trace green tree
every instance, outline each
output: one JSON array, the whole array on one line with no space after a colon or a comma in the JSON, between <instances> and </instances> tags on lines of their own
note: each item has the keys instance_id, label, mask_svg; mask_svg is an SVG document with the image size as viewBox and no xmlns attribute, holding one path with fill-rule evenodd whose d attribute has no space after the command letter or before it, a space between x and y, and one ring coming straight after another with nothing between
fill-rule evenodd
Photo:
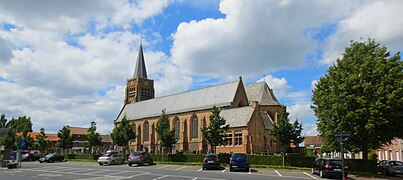
<instances>
[{"instance_id":1,"label":"green tree","mask_svg":"<svg viewBox=\"0 0 403 180\"><path fill-rule=\"evenodd\" d=\"M167 152L170 152L170 149L174 146L173 145L177 143L178 139L176 138L175 137L175 129L170 130L169 119L168 115L166 114L165 110L162 110L162 113L156 125L156 132L157 132L160 139L159 144L163 149L163 153L165 152L164 149L167 149L168 147L169 151Z\"/></svg>"},{"instance_id":2,"label":"green tree","mask_svg":"<svg viewBox=\"0 0 403 180\"><path fill-rule=\"evenodd\" d=\"M335 64L329 67L325 76L321 77L313 91L312 101L314 105L312 107L317 118L318 129L321 138L326 145L334 149L340 145L335 141L334 132L347 131L351 133L346 149L352 151L362 151L364 159L367 159L368 150L372 149L376 149L395 138L403 138L403 123L401 123L403 108L403 64L398 53L392 56L385 46L382 46L373 39L369 39L365 42L351 42L350 46L346 48L342 58L336 60Z\"/></svg>"},{"instance_id":3,"label":"green tree","mask_svg":"<svg viewBox=\"0 0 403 180\"><path fill-rule=\"evenodd\" d=\"M212 112L210 116L209 115L210 122L208 127L205 127L201 128L203 136L204 136L208 144L210 144L213 149L214 153L216 152L216 147L220 145L224 145L225 143L225 139L226 135L225 132L229 129L229 125L224 125L226 124L226 120L219 115L221 110L215 106L214 106L211 112Z\"/></svg>"},{"instance_id":4,"label":"green tree","mask_svg":"<svg viewBox=\"0 0 403 180\"><path fill-rule=\"evenodd\" d=\"M64 153L66 149L71 148L72 148L73 144L73 138L71 134L70 136L70 128L69 130L68 126L64 126L58 133L58 137L59 139L58 143L58 147L62 148Z\"/></svg>"},{"instance_id":5,"label":"green tree","mask_svg":"<svg viewBox=\"0 0 403 180\"><path fill-rule=\"evenodd\" d=\"M2 114L0 118L0 128L6 128L7 120L5 117L5 114Z\"/></svg>"},{"instance_id":6,"label":"green tree","mask_svg":"<svg viewBox=\"0 0 403 180\"><path fill-rule=\"evenodd\" d=\"M32 142L32 138L28 137L28 132L32 132L32 124L31 119L30 117L22 116L17 118L13 118L9 121L7 123L7 119L5 119L5 115L3 114L0 119L0 123L4 128L4 124L6 129L4 134L0 141L1 144L5 145L5 148L12 149L17 149L17 147L18 141L23 139L27 141L27 146L31 146ZM19 137L17 137L16 134L17 132L21 132L23 134Z\"/></svg>"},{"instance_id":7,"label":"green tree","mask_svg":"<svg viewBox=\"0 0 403 180\"><path fill-rule=\"evenodd\" d=\"M101 136L96 132L97 126L96 128L96 123L93 121L92 121L90 126L87 131L89 133L85 135L85 141L84 143L86 147L90 148L91 153L94 153L93 148L94 147L96 147L102 145L102 143Z\"/></svg>"},{"instance_id":8,"label":"green tree","mask_svg":"<svg viewBox=\"0 0 403 180\"><path fill-rule=\"evenodd\" d=\"M1 139L0 144L4 145L5 147L5 149L17 149L17 143L16 143L18 138L17 138L16 134L15 129L9 128L7 128L4 133L2 138Z\"/></svg>"},{"instance_id":9,"label":"green tree","mask_svg":"<svg viewBox=\"0 0 403 180\"><path fill-rule=\"evenodd\" d=\"M129 141L135 139L136 137L135 129L132 127L126 117L127 116L124 116L119 124L117 124L117 127L115 127L111 134L111 138L113 139L113 142L120 146L126 147L124 148L127 150L129 150Z\"/></svg>"},{"instance_id":10,"label":"green tree","mask_svg":"<svg viewBox=\"0 0 403 180\"><path fill-rule=\"evenodd\" d=\"M31 119L30 117L22 116L20 117L16 118L18 119L12 118L6 125L6 127L9 128L16 129L17 132L22 132L23 136L25 136L28 132L32 132L32 124Z\"/></svg>"},{"instance_id":11,"label":"green tree","mask_svg":"<svg viewBox=\"0 0 403 180\"><path fill-rule=\"evenodd\" d=\"M47 153L49 145L50 145L50 141L48 140L47 139L48 136L46 135L45 130L43 127L40 129L40 133L36 135L36 139L39 146L42 150L44 150L45 153Z\"/></svg>"},{"instance_id":12,"label":"green tree","mask_svg":"<svg viewBox=\"0 0 403 180\"><path fill-rule=\"evenodd\" d=\"M269 131L269 135L273 137L280 147L281 152L283 156L283 165L285 165L285 157L284 159L286 149L289 147L291 142L295 145L298 146L298 144L302 142L304 139L301 135L302 129L303 131L302 125L297 120L292 124L291 124L288 116L289 116L286 106L285 107L284 105L279 114L280 114L277 124L274 124L272 129Z\"/></svg>"}]
</instances>

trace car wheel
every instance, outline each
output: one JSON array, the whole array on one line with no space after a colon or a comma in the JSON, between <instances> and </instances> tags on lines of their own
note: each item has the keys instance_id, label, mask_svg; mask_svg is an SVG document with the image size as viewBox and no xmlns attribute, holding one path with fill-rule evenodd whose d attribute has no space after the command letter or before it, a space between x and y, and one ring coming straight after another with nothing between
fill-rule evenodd
<instances>
[{"instance_id":1,"label":"car wheel","mask_svg":"<svg viewBox=\"0 0 403 180\"><path fill-rule=\"evenodd\" d=\"M322 178L326 177L325 176L325 175L321 169L319 172L319 176Z\"/></svg>"},{"instance_id":2,"label":"car wheel","mask_svg":"<svg viewBox=\"0 0 403 180\"><path fill-rule=\"evenodd\" d=\"M41 163L43 163L43 161L38 161Z\"/></svg>"},{"instance_id":3,"label":"car wheel","mask_svg":"<svg viewBox=\"0 0 403 180\"><path fill-rule=\"evenodd\" d=\"M104 164L100 163L98 164L101 166Z\"/></svg>"},{"instance_id":4,"label":"car wheel","mask_svg":"<svg viewBox=\"0 0 403 180\"><path fill-rule=\"evenodd\" d=\"M115 163L114 159L111 163L111 165L114 165Z\"/></svg>"},{"instance_id":5,"label":"car wheel","mask_svg":"<svg viewBox=\"0 0 403 180\"><path fill-rule=\"evenodd\" d=\"M132 164L130 163L128 163L128 166L132 166Z\"/></svg>"}]
</instances>

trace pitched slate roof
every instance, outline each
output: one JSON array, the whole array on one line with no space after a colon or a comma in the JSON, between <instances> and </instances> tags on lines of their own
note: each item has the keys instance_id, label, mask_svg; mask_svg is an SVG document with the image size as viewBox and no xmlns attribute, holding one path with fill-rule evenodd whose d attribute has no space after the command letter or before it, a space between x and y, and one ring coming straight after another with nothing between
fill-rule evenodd
<instances>
[{"instance_id":1,"label":"pitched slate roof","mask_svg":"<svg viewBox=\"0 0 403 180\"><path fill-rule=\"evenodd\" d=\"M272 129L273 127L274 122L269 115L270 114L268 114L264 112L260 112L260 114L264 123L266 129Z\"/></svg>"},{"instance_id":2,"label":"pitched slate roof","mask_svg":"<svg viewBox=\"0 0 403 180\"><path fill-rule=\"evenodd\" d=\"M140 48L138 54L135 68L133 76L133 78L139 77L148 79L147 78L147 75L145 63L144 58L142 44L140 44Z\"/></svg>"},{"instance_id":3,"label":"pitched slate roof","mask_svg":"<svg viewBox=\"0 0 403 180\"><path fill-rule=\"evenodd\" d=\"M267 84L263 81L262 82L258 82L253 84L245 85L245 90L250 104L252 101L256 101L259 102L260 105L281 105L278 101L274 95L272 91Z\"/></svg>"},{"instance_id":4,"label":"pitched slate roof","mask_svg":"<svg viewBox=\"0 0 403 180\"><path fill-rule=\"evenodd\" d=\"M118 116L115 122L120 122L125 114L128 120L135 119L139 119L143 118L160 116L163 109L166 109L166 114L171 114L191 111L207 109L211 109L214 105L220 107L230 106L232 101L233 101L240 81L232 82L191 91L165 96L147 100L125 105Z\"/></svg>"},{"instance_id":5,"label":"pitched slate roof","mask_svg":"<svg viewBox=\"0 0 403 180\"><path fill-rule=\"evenodd\" d=\"M227 109L225 109L220 112L220 116L224 118L226 120L226 124L227 124L231 127L245 127L250 120L252 116L254 109L251 108L253 107L247 106L246 107Z\"/></svg>"}]
</instances>

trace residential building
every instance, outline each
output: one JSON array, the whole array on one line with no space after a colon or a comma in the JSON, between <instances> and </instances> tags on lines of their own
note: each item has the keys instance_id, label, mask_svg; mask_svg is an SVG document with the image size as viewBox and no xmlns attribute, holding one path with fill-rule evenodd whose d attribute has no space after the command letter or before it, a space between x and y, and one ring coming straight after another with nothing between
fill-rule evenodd
<instances>
[{"instance_id":1,"label":"residential building","mask_svg":"<svg viewBox=\"0 0 403 180\"><path fill-rule=\"evenodd\" d=\"M403 145L402 147L403 141L402 139L395 139L389 144L384 145L384 146L377 150L377 151L378 160L393 160L402 161L403 157L402 158L403 151L402 153Z\"/></svg>"}]
</instances>

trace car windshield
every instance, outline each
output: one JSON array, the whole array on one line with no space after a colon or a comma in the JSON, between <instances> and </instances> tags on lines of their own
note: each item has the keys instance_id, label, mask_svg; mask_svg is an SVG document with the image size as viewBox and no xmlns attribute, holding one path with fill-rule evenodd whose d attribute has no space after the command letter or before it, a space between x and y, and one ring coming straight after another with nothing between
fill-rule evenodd
<instances>
[{"instance_id":1,"label":"car windshield","mask_svg":"<svg viewBox=\"0 0 403 180\"><path fill-rule=\"evenodd\" d=\"M246 155L244 154L234 154L233 153L232 158L246 158Z\"/></svg>"},{"instance_id":2,"label":"car windshield","mask_svg":"<svg viewBox=\"0 0 403 180\"><path fill-rule=\"evenodd\" d=\"M399 161L392 161L391 160L390 165L395 166L403 166L403 163Z\"/></svg>"},{"instance_id":3,"label":"car windshield","mask_svg":"<svg viewBox=\"0 0 403 180\"><path fill-rule=\"evenodd\" d=\"M341 167L342 163L340 160L329 160L328 164L331 165L337 166L335 165L339 166L340 165Z\"/></svg>"},{"instance_id":4,"label":"car windshield","mask_svg":"<svg viewBox=\"0 0 403 180\"><path fill-rule=\"evenodd\" d=\"M100 157L109 157L113 154L105 154Z\"/></svg>"},{"instance_id":5,"label":"car windshield","mask_svg":"<svg viewBox=\"0 0 403 180\"><path fill-rule=\"evenodd\" d=\"M130 155L135 156L139 156L144 154L139 152L135 152Z\"/></svg>"},{"instance_id":6,"label":"car windshield","mask_svg":"<svg viewBox=\"0 0 403 180\"><path fill-rule=\"evenodd\" d=\"M48 158L53 156L55 154L49 154L44 157L47 157Z\"/></svg>"},{"instance_id":7,"label":"car windshield","mask_svg":"<svg viewBox=\"0 0 403 180\"><path fill-rule=\"evenodd\" d=\"M215 160L216 158L216 156L215 155L212 155L204 157L208 160Z\"/></svg>"}]
</instances>

